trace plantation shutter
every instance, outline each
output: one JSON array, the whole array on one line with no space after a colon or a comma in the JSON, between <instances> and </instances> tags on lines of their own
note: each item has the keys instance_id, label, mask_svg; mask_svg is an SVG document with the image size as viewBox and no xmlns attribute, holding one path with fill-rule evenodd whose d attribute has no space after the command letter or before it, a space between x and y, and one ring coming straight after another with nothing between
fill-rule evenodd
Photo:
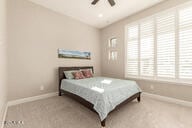
<instances>
[{"instance_id":1,"label":"plantation shutter","mask_svg":"<svg viewBox=\"0 0 192 128\"><path fill-rule=\"evenodd\" d=\"M164 78L175 78L175 13L170 12L159 16L158 15L156 19L157 31L157 52L157 77Z\"/></svg>"},{"instance_id":2,"label":"plantation shutter","mask_svg":"<svg viewBox=\"0 0 192 128\"><path fill-rule=\"evenodd\" d=\"M139 35L138 30L139 32L139 26L137 25L133 25L135 26L130 26L128 29L128 35L127 50L127 71L126 71L128 75L133 76L138 76L139 71L138 70L138 57L139 47L138 49L139 43Z\"/></svg>"},{"instance_id":3,"label":"plantation shutter","mask_svg":"<svg viewBox=\"0 0 192 128\"><path fill-rule=\"evenodd\" d=\"M153 19L151 19L141 22L140 27L140 75L143 76L153 76L154 74L154 24Z\"/></svg>"},{"instance_id":4,"label":"plantation shutter","mask_svg":"<svg viewBox=\"0 0 192 128\"><path fill-rule=\"evenodd\" d=\"M192 79L192 7L187 7L189 8L181 9L179 12L179 31L180 29L179 36L179 73L180 71L179 76L182 79Z\"/></svg>"}]
</instances>

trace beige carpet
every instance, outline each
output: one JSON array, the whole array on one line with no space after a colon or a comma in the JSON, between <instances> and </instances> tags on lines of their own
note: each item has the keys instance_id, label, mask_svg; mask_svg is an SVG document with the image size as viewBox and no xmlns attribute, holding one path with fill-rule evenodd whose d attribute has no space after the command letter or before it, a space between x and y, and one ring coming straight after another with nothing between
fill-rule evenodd
<instances>
[{"instance_id":1,"label":"beige carpet","mask_svg":"<svg viewBox=\"0 0 192 128\"><path fill-rule=\"evenodd\" d=\"M5 126L5 128L101 128L99 118L97 115L78 103L71 99L65 96L60 97L54 97L23 104L22 104L8 108L8 113L6 119L7 121L18 120L24 121L24 125ZM115 111L109 115L106 124L106 128L192 128L192 108L182 106L165 102L158 101L147 97L142 97L141 102L134 101L126 105Z\"/></svg>"}]
</instances>

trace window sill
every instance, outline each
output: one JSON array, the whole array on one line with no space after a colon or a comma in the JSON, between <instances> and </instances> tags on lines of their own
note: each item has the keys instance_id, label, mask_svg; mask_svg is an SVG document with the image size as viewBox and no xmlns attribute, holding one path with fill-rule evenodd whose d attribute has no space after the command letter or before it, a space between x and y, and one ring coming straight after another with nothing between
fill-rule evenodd
<instances>
[{"instance_id":1,"label":"window sill","mask_svg":"<svg viewBox=\"0 0 192 128\"><path fill-rule=\"evenodd\" d=\"M192 81L187 82L185 81L186 82L182 81L168 80L157 79L142 77L137 77L129 76L125 76L125 79L131 79L138 80L142 80L152 82L156 82L166 84L164 83L168 84L166 83L170 84L179 85L192 86Z\"/></svg>"}]
</instances>

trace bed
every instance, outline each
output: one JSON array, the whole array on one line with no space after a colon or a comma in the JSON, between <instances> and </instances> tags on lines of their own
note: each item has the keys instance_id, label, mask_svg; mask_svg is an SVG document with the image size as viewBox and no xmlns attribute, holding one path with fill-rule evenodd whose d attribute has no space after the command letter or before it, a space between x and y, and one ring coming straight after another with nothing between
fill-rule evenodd
<instances>
[{"instance_id":1,"label":"bed","mask_svg":"<svg viewBox=\"0 0 192 128\"><path fill-rule=\"evenodd\" d=\"M105 122L108 114L114 110L118 107L122 106L122 105L135 99L137 99L139 103L140 101L140 97L141 91L139 87L137 85L135 81L123 80L105 77L95 77L78 80L70 79L66 79L65 74L64 76L64 71L75 70L91 69L93 73L94 71L92 66L88 66L86 67L59 67L59 96L66 95L74 99L82 104L99 115L101 121L101 125L105 128Z\"/></svg>"}]
</instances>

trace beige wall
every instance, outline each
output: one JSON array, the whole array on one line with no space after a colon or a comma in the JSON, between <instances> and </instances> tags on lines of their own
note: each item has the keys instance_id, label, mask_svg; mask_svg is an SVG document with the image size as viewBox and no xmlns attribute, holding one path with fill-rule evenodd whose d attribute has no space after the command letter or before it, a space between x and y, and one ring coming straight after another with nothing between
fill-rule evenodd
<instances>
[{"instance_id":1,"label":"beige wall","mask_svg":"<svg viewBox=\"0 0 192 128\"><path fill-rule=\"evenodd\" d=\"M6 0L0 0L0 125L1 127L1 123L3 115L3 114L7 100L7 89L6 91L7 85L6 87L7 83L7 74L6 76L7 72L7 51L6 34Z\"/></svg>"},{"instance_id":2,"label":"beige wall","mask_svg":"<svg viewBox=\"0 0 192 128\"><path fill-rule=\"evenodd\" d=\"M58 75L57 70L59 66L94 66L96 75L100 75L100 31L97 29L75 20L71 18L54 12L40 6L32 3L26 0L8 0L8 34L9 38L8 40L9 44L8 55L9 76L8 80L9 84L9 88L8 91L9 95L8 99L11 100L38 95L51 92L56 92L58 85ZM91 60L69 59L58 59L57 54L57 48L62 48L70 50L90 51L92 55L91 56ZM40 85L44 85L45 89L44 91L40 91Z\"/></svg>"},{"instance_id":3,"label":"beige wall","mask_svg":"<svg viewBox=\"0 0 192 128\"><path fill-rule=\"evenodd\" d=\"M8 0L8 41L9 45L8 54L8 64L9 68L8 75L9 75L8 82L9 86L8 91L9 95L8 99L11 100L57 91L58 82L57 77L57 68L60 66L85 66L90 65L94 66L97 75L101 75L101 68L103 75L113 77L124 78L124 29L125 25L132 22L146 17L158 12L191 0L168 0L165 2L143 11L111 25L101 30L101 31L71 18L54 12L25 0ZM144 91L157 94L185 100L192 101L192 86L179 85L167 83L153 82L152 81L136 80ZM59 59L57 57L57 48L62 48L71 50L90 51L92 54L92 60ZM0 58L4 61L0 61L0 69L5 71L0 73L1 77L0 82L0 90L1 100L1 104L6 101L6 91L1 91L7 89L1 85L6 85L6 44L4 43L0 45L1 51ZM117 48L119 57L117 62L111 62L107 61L108 56L107 47L108 39L115 36L118 40L118 44ZM40 85L45 87L45 91L40 91ZM102 54L100 60L100 49ZM154 89L151 89L150 86L154 86ZM100 36L101 38L101 47L100 44ZM102 65L100 66L100 61Z\"/></svg>"},{"instance_id":4,"label":"beige wall","mask_svg":"<svg viewBox=\"0 0 192 128\"><path fill-rule=\"evenodd\" d=\"M138 20L152 15L159 12L170 8L183 3L192 0L168 0L155 6L138 13L111 25L101 30L101 40L102 46L101 44L102 56L101 60L102 64L102 74L105 76L115 77L120 78L124 78L124 72L125 68L124 64L125 62L124 57L124 53L125 45L124 47L125 38L124 34L125 26L127 24ZM144 91L161 95L180 99L190 101L192 101L192 86L188 86L179 84L175 84L155 82L149 81L139 80L137 81L143 90ZM118 53L118 61L114 62L109 62L107 58L108 58L108 54L107 47L108 39L112 37L117 37L118 43L117 47ZM151 89L150 86L154 86L154 89Z\"/></svg>"}]
</instances>

